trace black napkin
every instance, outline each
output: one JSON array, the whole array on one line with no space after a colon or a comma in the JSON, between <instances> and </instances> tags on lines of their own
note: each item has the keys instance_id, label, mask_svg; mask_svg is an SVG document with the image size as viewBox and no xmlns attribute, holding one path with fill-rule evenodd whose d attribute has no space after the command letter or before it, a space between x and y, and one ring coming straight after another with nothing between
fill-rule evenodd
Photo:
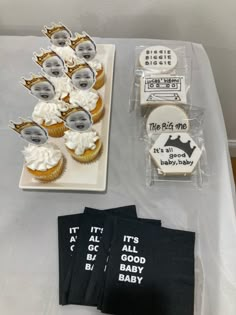
<instances>
[{"instance_id":1,"label":"black napkin","mask_svg":"<svg viewBox=\"0 0 236 315\"><path fill-rule=\"evenodd\" d=\"M137 217L136 206L134 205L127 205L129 206L125 206L108 209L102 210L89 207L85 207L84 212L84 213L93 214L111 214L118 215L120 214L125 217L135 218Z\"/></svg>"},{"instance_id":2,"label":"black napkin","mask_svg":"<svg viewBox=\"0 0 236 315\"><path fill-rule=\"evenodd\" d=\"M153 225L132 220L117 218L114 228L113 238L111 246L102 301L101 306L102 312L114 314L136 314L188 315L193 315L194 277L194 243L195 237L194 233L162 228L158 228Z\"/></svg>"},{"instance_id":3,"label":"black napkin","mask_svg":"<svg viewBox=\"0 0 236 315\"><path fill-rule=\"evenodd\" d=\"M76 242L78 238L80 227L83 221L84 213L68 215L58 217L58 224L59 264L59 304L63 305L67 304L67 299L71 276L72 268L73 263L72 258L74 251ZM137 217L136 208L134 205L131 205L126 207L121 207L104 210L95 209L87 207L83 210L86 213L101 215L113 213L116 214L122 214L127 217Z\"/></svg>"},{"instance_id":4,"label":"black napkin","mask_svg":"<svg viewBox=\"0 0 236 315\"><path fill-rule=\"evenodd\" d=\"M112 214L116 216L121 215L125 217L136 217L136 207L132 205L130 206L122 207L111 209L105 210L101 210L89 208L85 208L85 213L83 214L72 215L59 217L58 220L59 246L59 303L63 305L68 304L68 299L69 291L71 286L71 282L74 263L74 247L76 243L76 249L81 243L81 248L84 248L84 252L86 251L86 247L85 240L88 242L90 238L90 232L85 233L81 232L82 228L87 231L84 225L87 227L93 227L92 236L94 240L92 243L96 246L95 244L98 244L100 236L102 231L100 228L105 217ZM78 232L79 234L79 242L75 242L78 238ZM77 233L74 236L73 233ZM86 239L87 236L89 239Z\"/></svg>"},{"instance_id":5,"label":"black napkin","mask_svg":"<svg viewBox=\"0 0 236 315\"><path fill-rule=\"evenodd\" d=\"M58 234L59 256L59 304L63 305L67 304L67 293L66 287L68 287L68 282L70 279L70 274L68 274L73 255L76 242L78 238L80 226L83 220L84 214L75 214L73 215L67 215L58 217Z\"/></svg>"},{"instance_id":6,"label":"black napkin","mask_svg":"<svg viewBox=\"0 0 236 315\"><path fill-rule=\"evenodd\" d=\"M90 278L85 295L85 305L97 306L100 310L106 274L106 269L109 258L109 254L112 240L116 223L116 220L119 220L119 218L111 217L107 217L104 223L103 233L100 242L99 250L97 254L96 259L93 270L90 275ZM155 220L147 219L133 218L138 222L143 222L155 225L157 227L161 227L161 220Z\"/></svg>"}]
</instances>

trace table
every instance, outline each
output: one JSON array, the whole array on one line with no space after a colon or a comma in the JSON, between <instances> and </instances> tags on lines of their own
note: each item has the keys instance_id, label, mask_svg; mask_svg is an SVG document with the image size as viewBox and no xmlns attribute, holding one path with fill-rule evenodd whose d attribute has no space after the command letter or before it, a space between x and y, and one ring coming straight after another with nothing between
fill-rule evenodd
<instances>
[{"instance_id":1,"label":"table","mask_svg":"<svg viewBox=\"0 0 236 315\"><path fill-rule=\"evenodd\" d=\"M136 203L140 217L161 219L164 226L168 227L196 231L196 246L195 250L196 260L195 315L236 315L236 228L233 178L230 163L225 126L210 64L204 48L199 44L184 43L142 39L97 39L97 43L111 43L116 45L116 54L108 174L108 187L106 193L53 192L41 191L21 191L18 186L23 160L21 153L24 144L7 127L8 119L15 119L20 115L24 117L31 114L35 101L19 83L20 78L30 72L38 72L38 68L32 61L32 52L48 46L47 38L40 37L0 37L1 75L0 79L1 105L2 109L0 119L1 144L0 187L2 204L0 212L0 314L9 315L87 315L98 314L95 308L75 306L58 306L58 261L57 216L67 214L82 212L85 205L102 209ZM128 103L134 63L134 49L136 45L153 45L155 44L185 45L192 58L192 92L193 106L205 107L205 141L209 166L208 184L201 189L196 189L191 186L171 184L167 188L160 186L145 187L145 164L142 143L137 140L133 132L135 120L132 113L128 112Z\"/></svg>"}]
</instances>

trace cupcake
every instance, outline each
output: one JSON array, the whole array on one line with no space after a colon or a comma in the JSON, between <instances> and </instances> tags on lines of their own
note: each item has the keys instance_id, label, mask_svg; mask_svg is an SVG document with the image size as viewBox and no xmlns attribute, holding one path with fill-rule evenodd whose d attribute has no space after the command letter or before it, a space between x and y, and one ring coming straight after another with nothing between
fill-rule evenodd
<instances>
[{"instance_id":1,"label":"cupcake","mask_svg":"<svg viewBox=\"0 0 236 315\"><path fill-rule=\"evenodd\" d=\"M56 94L55 97L56 99L63 100L71 91L73 87L72 87L70 79L65 75L61 76L63 77L51 77L47 76L48 79L52 82L55 87Z\"/></svg>"},{"instance_id":2,"label":"cupcake","mask_svg":"<svg viewBox=\"0 0 236 315\"><path fill-rule=\"evenodd\" d=\"M33 120L47 129L49 135L53 137L59 137L63 136L65 130L65 126L60 117L61 112L68 109L68 104L64 103L63 101L59 101L56 97L56 93L54 85L44 76L40 75L36 75L32 74L30 79L24 79L23 85L29 90L31 95L32 95L39 100L38 104L35 106L32 117L33 117Z\"/></svg>"},{"instance_id":3,"label":"cupcake","mask_svg":"<svg viewBox=\"0 0 236 315\"><path fill-rule=\"evenodd\" d=\"M102 143L97 134L96 131L89 131L82 133L75 131L69 130L67 131L66 131L64 136L65 144L66 147L69 152L74 159L82 163L86 163L94 161L98 156L101 151L102 145Z\"/></svg>"},{"instance_id":4,"label":"cupcake","mask_svg":"<svg viewBox=\"0 0 236 315\"><path fill-rule=\"evenodd\" d=\"M96 72L96 80L94 86L92 87L96 90L100 89L104 84L105 82L105 71L103 66L102 63L97 60L98 59L94 59L90 61L88 61L88 63L92 69L94 69Z\"/></svg>"},{"instance_id":5,"label":"cupcake","mask_svg":"<svg viewBox=\"0 0 236 315\"><path fill-rule=\"evenodd\" d=\"M62 112L68 109L68 105L64 103L60 102L39 102L35 107L32 116L33 120L39 124L46 129L50 137L62 137L67 129L64 124L63 120L61 118L61 112Z\"/></svg>"},{"instance_id":6,"label":"cupcake","mask_svg":"<svg viewBox=\"0 0 236 315\"><path fill-rule=\"evenodd\" d=\"M58 24L53 24L51 27L45 26L43 30L42 29L43 34L47 36L50 40L51 44L51 49L57 53L65 62L68 65L72 65L76 57L73 49L69 46L72 33L71 32L66 26L60 23Z\"/></svg>"},{"instance_id":7,"label":"cupcake","mask_svg":"<svg viewBox=\"0 0 236 315\"><path fill-rule=\"evenodd\" d=\"M98 122L101 118L104 112L104 106L101 97L96 90L92 89L94 85L96 75L94 70L90 67L88 63L85 62L84 64L77 64L72 67L68 67L68 71L66 73L71 79L72 85L74 87L69 96L69 103L74 107L79 106L90 112L94 123Z\"/></svg>"},{"instance_id":8,"label":"cupcake","mask_svg":"<svg viewBox=\"0 0 236 315\"><path fill-rule=\"evenodd\" d=\"M94 69L96 73L96 81L94 87L94 89L98 89L102 87L104 85L105 79L105 73L103 65L96 59L94 59L96 55L96 45L94 41L87 33L83 32L83 34L76 34L76 37L71 39L71 48L74 49L76 57L78 58L76 63L84 64L83 60L85 60L90 66L90 67Z\"/></svg>"},{"instance_id":9,"label":"cupcake","mask_svg":"<svg viewBox=\"0 0 236 315\"><path fill-rule=\"evenodd\" d=\"M94 71L96 73L96 77L95 82L93 86L94 89L97 90L101 88L104 85L105 81L105 73L104 68L101 62L100 63L97 59L93 59L93 60L87 62L89 65ZM81 60L77 60L77 63L82 64L84 64L85 63Z\"/></svg>"},{"instance_id":10,"label":"cupcake","mask_svg":"<svg viewBox=\"0 0 236 315\"><path fill-rule=\"evenodd\" d=\"M55 97L57 99L62 99L69 94L72 88L71 83L71 81L65 73L65 65L63 60L60 56L55 53L55 51L42 49L41 50L40 54L34 53L34 57L33 59L42 69L44 73L46 78L52 83L55 89L56 94Z\"/></svg>"},{"instance_id":11,"label":"cupcake","mask_svg":"<svg viewBox=\"0 0 236 315\"><path fill-rule=\"evenodd\" d=\"M59 177L62 173L64 168L64 161L63 156L61 152L58 147L51 143L47 143L39 146L32 144L30 144L24 149L23 154L25 158L25 166L29 173L30 173L37 179L41 181L45 181L46 182L54 180Z\"/></svg>"},{"instance_id":12,"label":"cupcake","mask_svg":"<svg viewBox=\"0 0 236 315\"><path fill-rule=\"evenodd\" d=\"M83 107L85 110L89 111L92 117L93 123L95 123L99 121L102 117L104 113L104 105L101 96L94 90L87 91L77 90L74 89L70 94L69 99L69 101L72 107L76 107L77 106Z\"/></svg>"}]
</instances>

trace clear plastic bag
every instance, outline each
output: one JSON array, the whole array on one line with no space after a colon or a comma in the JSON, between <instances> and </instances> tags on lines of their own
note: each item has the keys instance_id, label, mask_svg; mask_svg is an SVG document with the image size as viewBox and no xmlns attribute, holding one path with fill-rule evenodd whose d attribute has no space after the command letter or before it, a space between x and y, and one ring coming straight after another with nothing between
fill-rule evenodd
<instances>
[{"instance_id":1,"label":"clear plastic bag","mask_svg":"<svg viewBox=\"0 0 236 315\"><path fill-rule=\"evenodd\" d=\"M140 140L145 140L145 138L151 138L155 139L157 135L161 134L163 132L186 132L190 131L194 133L203 128L204 118L204 110L203 108L191 106L187 104L186 105L182 104L177 105L167 104L161 105L155 105L143 108L144 107L137 107L135 114L136 124L135 122L136 130L136 134ZM166 119L165 116L159 118L159 123L154 126L150 127L150 118L155 111L163 108L166 112ZM168 109L173 112L175 108L174 114L179 113L178 117L174 119L168 115Z\"/></svg>"},{"instance_id":2,"label":"clear plastic bag","mask_svg":"<svg viewBox=\"0 0 236 315\"><path fill-rule=\"evenodd\" d=\"M156 140L160 136L144 138L146 143L145 147L146 167L146 185L151 186L159 183L163 185L167 184L168 186L170 182L175 182L179 184L181 183L190 185L190 184L194 186L200 188L208 183L209 172L207 160L207 156L204 141L203 133L201 129L197 130L192 130L188 134L195 143L201 152L200 158L199 158L194 169L191 173L181 174L165 174L161 168L153 159L150 154L150 150L153 146ZM179 133L172 133L174 139L176 139Z\"/></svg>"},{"instance_id":3,"label":"clear plastic bag","mask_svg":"<svg viewBox=\"0 0 236 315\"><path fill-rule=\"evenodd\" d=\"M129 106L130 112L140 106L146 107L155 104L162 104L166 103L173 104L191 104L191 89L190 91L191 83L191 58L186 55L186 46L181 46L177 47L171 45L166 49L170 49L177 57L177 63L173 69L166 69L166 71L154 68L152 69L147 69L140 64L140 57L143 52L144 51L152 47L164 47L162 46L140 46L136 47L135 52L134 78L132 83L130 95L130 102Z\"/></svg>"},{"instance_id":4,"label":"clear plastic bag","mask_svg":"<svg viewBox=\"0 0 236 315\"><path fill-rule=\"evenodd\" d=\"M187 56L185 46L173 46L172 47L154 46L138 46L135 50L135 60L134 77L130 97L130 105L129 109L135 113L135 133L139 140L144 142L144 154L146 161L146 183L148 186L160 183L170 185L170 182L176 182L200 187L207 182L209 174L208 166L203 134L204 112L202 108L192 106L191 99L191 58Z\"/></svg>"}]
</instances>

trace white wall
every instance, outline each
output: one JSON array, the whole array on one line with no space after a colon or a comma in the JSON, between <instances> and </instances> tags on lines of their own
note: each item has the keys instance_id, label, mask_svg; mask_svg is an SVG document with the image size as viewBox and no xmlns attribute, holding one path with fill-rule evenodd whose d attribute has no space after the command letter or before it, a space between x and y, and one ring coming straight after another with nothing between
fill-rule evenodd
<instances>
[{"instance_id":1,"label":"white wall","mask_svg":"<svg viewBox=\"0 0 236 315\"><path fill-rule=\"evenodd\" d=\"M215 0L94 0L63 0L43 0L39 1L29 0L0 0L0 35L22 34L27 35L40 35L41 26L52 21L62 21L74 31L85 30L93 36L108 37L138 37L186 40L203 43L209 55L213 68L226 123L229 139L236 139L236 125L235 121L236 115L236 86L234 78L236 77L236 0L219 1Z\"/></svg>"}]
</instances>

